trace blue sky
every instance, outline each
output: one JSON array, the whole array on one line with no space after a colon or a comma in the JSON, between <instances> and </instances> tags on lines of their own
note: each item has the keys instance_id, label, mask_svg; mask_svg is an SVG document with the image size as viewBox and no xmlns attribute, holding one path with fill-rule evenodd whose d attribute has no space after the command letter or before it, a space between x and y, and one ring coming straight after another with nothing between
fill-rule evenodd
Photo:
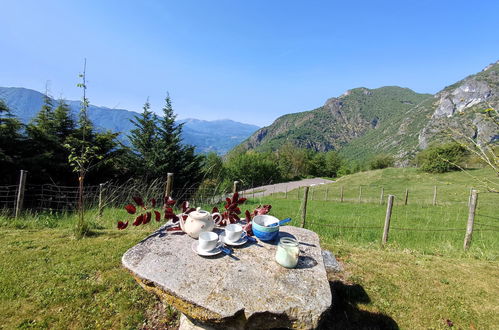
<instances>
[{"instance_id":1,"label":"blue sky","mask_svg":"<svg viewBox=\"0 0 499 330\"><path fill-rule=\"evenodd\" d=\"M230 119L262 126L271 124L279 115L312 109L321 106L327 98L341 95L346 90L360 86L374 88L389 85L408 87L418 92L434 93L499 59L499 1L420 0L416 1L256 1L219 0L179 1L45 1L3 0L0 40L0 86L17 86L43 91L48 80L52 96L78 100L82 94L76 86L83 59L87 57L88 98L92 104L139 111L148 96L154 110L160 111L166 91L170 92L178 118Z\"/></svg>"}]
</instances>

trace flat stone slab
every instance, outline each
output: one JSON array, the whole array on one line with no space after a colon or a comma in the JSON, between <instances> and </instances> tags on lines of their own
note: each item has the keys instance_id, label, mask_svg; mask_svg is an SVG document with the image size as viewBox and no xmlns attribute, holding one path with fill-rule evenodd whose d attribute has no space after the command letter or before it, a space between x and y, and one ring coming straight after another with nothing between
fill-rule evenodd
<instances>
[{"instance_id":1,"label":"flat stone slab","mask_svg":"<svg viewBox=\"0 0 499 330\"><path fill-rule=\"evenodd\" d=\"M167 232L162 228L127 251L122 258L122 263L135 277L143 287L157 294L163 302L173 306L197 324L226 329L256 329L281 327L303 329L316 328L321 316L331 305L331 293L318 236L310 230L289 226L281 227L280 237L293 235L300 243L300 258L296 269L286 269L275 262L276 243L247 243L240 247L233 248L233 257L222 254L210 257L201 257L191 249L191 245L195 240L184 234Z\"/></svg>"}]
</instances>

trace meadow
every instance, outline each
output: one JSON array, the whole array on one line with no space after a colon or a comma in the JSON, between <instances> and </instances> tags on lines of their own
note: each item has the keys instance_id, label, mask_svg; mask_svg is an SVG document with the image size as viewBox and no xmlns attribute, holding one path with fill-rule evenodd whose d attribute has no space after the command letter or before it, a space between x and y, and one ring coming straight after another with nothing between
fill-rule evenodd
<instances>
[{"instance_id":1,"label":"meadow","mask_svg":"<svg viewBox=\"0 0 499 330\"><path fill-rule=\"evenodd\" d=\"M462 248L467 215L467 200L470 187L479 187L476 180L460 172L438 175L421 174L412 169L386 169L355 174L328 185L312 187L305 226L319 233L323 247L331 250L344 265L345 270L332 279L332 285L341 295L331 316L330 328L365 327L448 328L451 321L456 328L492 328L499 323L499 295L497 255L499 248L497 194L486 193L480 188L476 229L470 250L466 252ZM73 239L75 214L26 214L18 220L0 217L0 295L1 328L164 328L177 326L178 314L171 308L163 309L154 296L145 292L120 265L121 254L161 225L154 223L121 231L116 230L116 221L129 219L123 209L107 208L101 218L94 209L87 212L91 230L88 236L80 240ZM251 209L260 204L272 204L272 214L280 218L293 217L293 225L300 225L301 192L291 191L286 194L277 194L248 200L242 209ZM380 242L386 205L379 205L379 192L382 186L387 194L396 196L388 245L381 247ZM488 170L475 170L472 174L481 180L497 180ZM438 185L439 198L436 207L431 204L433 185ZM407 186L410 190L409 204L399 202ZM363 194L366 199L358 203L358 186L364 185ZM345 201L340 204L337 193L343 185Z\"/></svg>"}]
</instances>

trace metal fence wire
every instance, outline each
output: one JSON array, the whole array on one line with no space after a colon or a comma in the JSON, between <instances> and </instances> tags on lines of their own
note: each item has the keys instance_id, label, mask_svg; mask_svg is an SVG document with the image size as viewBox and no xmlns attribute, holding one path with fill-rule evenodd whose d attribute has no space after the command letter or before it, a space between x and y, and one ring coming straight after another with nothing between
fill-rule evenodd
<instances>
[{"instance_id":1,"label":"metal fence wire","mask_svg":"<svg viewBox=\"0 0 499 330\"><path fill-rule=\"evenodd\" d=\"M122 184L106 183L84 187L84 202L85 208L103 207L122 207L129 203L133 203L133 197L138 196L144 199L148 203L152 198L156 199L159 203L163 203L163 198L165 191L165 183L155 182L148 185L142 185L135 181L130 181ZM72 211L78 209L78 204L79 188L74 186L60 186L52 184L45 184L41 185L31 184L26 184L24 192L23 209L37 212L52 211ZM192 205L215 204L225 199L228 195L228 191L221 191L218 189L199 189L182 187L172 191L173 198L179 202L189 200ZM16 202L18 190L18 186L12 185L10 186L0 186L0 207L4 212L13 214L16 207Z\"/></svg>"}]
</instances>

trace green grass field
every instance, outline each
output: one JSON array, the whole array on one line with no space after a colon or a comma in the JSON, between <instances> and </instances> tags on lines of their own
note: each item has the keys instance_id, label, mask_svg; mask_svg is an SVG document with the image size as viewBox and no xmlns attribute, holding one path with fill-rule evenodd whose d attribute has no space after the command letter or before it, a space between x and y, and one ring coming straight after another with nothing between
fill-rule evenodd
<instances>
[{"instance_id":1,"label":"green grass field","mask_svg":"<svg viewBox=\"0 0 499 330\"><path fill-rule=\"evenodd\" d=\"M476 228L471 248L467 253L462 250L467 214L467 200L470 186L478 186L475 181L461 173L438 175L424 175L409 169L389 169L355 174L327 186L330 201L324 201L326 186L313 187L315 196L308 204L306 226L319 234L324 247L332 250L346 269L332 285L341 295L331 318L335 328L371 328L393 326L409 329L420 328L444 329L448 327L447 320L451 320L456 328L488 329L499 324L499 268L497 262L498 243L497 194L480 193ZM172 308L161 312L157 300L143 290L121 266L121 255L157 227L156 223L123 231L115 229L117 220L127 220L126 211L119 209L106 209L101 219L93 209L87 212L91 230L90 235L81 240L74 240L72 232L76 218L70 214L27 215L17 221L0 216L0 302L1 328L121 328L130 329L175 326L178 316ZM379 205L379 201L357 203L353 201L341 203L334 201L332 191L341 185L356 190L360 182L367 188L384 186L386 193L400 194L408 184L414 197L407 206L397 203L394 208L388 246L381 248L380 243L386 205ZM257 204L269 203L273 205L272 214L280 218L292 216L294 225L299 224L300 202L290 191L286 200L282 194L249 201L242 209L251 209ZM438 182L441 193L437 207L425 202L427 193ZM487 170L477 170L472 174L483 179L497 180ZM455 228L459 230L445 231L425 231ZM374 227L357 229L349 227Z\"/></svg>"}]
</instances>

